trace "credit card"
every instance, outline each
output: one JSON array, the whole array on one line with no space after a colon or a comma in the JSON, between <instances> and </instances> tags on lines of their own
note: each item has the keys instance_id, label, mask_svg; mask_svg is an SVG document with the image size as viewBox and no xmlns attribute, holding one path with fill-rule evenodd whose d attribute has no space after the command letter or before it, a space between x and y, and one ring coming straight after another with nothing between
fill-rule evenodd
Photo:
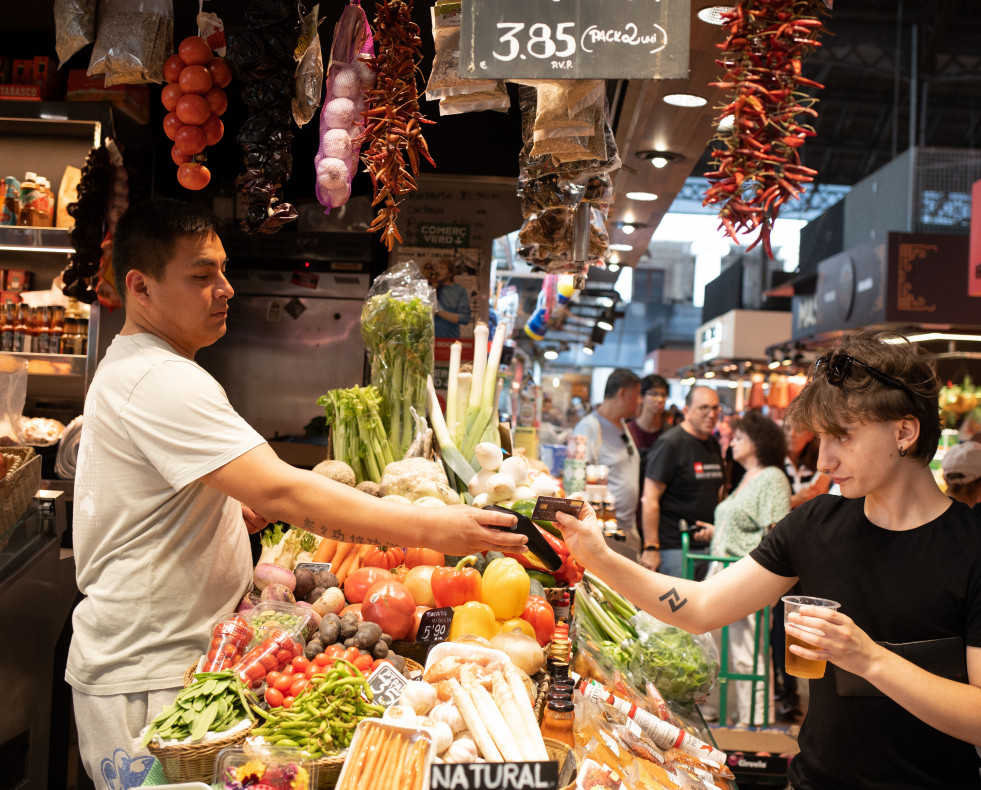
<instances>
[{"instance_id":1,"label":"credit card","mask_svg":"<svg viewBox=\"0 0 981 790\"><path fill-rule=\"evenodd\" d=\"M555 521L555 515L560 512L567 513L578 519L584 505L584 500L545 496L538 496L531 518L537 520Z\"/></svg>"}]
</instances>

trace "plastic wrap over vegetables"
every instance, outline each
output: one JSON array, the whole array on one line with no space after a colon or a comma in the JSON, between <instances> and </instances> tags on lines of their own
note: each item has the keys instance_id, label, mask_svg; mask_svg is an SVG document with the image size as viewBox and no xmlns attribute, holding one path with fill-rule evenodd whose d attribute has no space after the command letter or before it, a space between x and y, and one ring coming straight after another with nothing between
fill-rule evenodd
<instances>
[{"instance_id":1,"label":"plastic wrap over vegetables","mask_svg":"<svg viewBox=\"0 0 981 790\"><path fill-rule=\"evenodd\" d=\"M377 278L363 306L360 332L371 357L371 382L382 395L382 417L395 457L402 458L409 446L415 433L412 408L420 415L425 414L427 391L427 376L432 373L433 359L435 293L414 262L409 261L394 267Z\"/></svg>"},{"instance_id":2,"label":"plastic wrap over vegetables","mask_svg":"<svg viewBox=\"0 0 981 790\"><path fill-rule=\"evenodd\" d=\"M335 28L329 63L325 97L320 118L320 146L315 159L317 199L325 207L325 213L346 203L351 195L351 182L357 168L361 145L360 139L363 128L361 115L365 106L364 92L374 86L377 76L360 56L371 58L374 54L371 30L366 16L359 4L353 3L346 6Z\"/></svg>"}]
</instances>

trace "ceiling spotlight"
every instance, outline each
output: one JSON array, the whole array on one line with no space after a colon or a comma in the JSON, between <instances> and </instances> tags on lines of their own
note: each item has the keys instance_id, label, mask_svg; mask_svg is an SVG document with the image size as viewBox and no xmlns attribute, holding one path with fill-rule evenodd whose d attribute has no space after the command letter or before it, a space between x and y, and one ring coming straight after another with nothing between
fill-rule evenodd
<instances>
[{"instance_id":1,"label":"ceiling spotlight","mask_svg":"<svg viewBox=\"0 0 981 790\"><path fill-rule=\"evenodd\" d=\"M681 161L683 157L676 153L667 151L653 150L642 150L635 153L639 158L646 159L656 168L664 168L667 164Z\"/></svg>"},{"instance_id":2,"label":"ceiling spotlight","mask_svg":"<svg viewBox=\"0 0 981 790\"><path fill-rule=\"evenodd\" d=\"M615 272L619 271L620 267L618 263L614 262L609 262L606 268L611 272Z\"/></svg>"},{"instance_id":3,"label":"ceiling spotlight","mask_svg":"<svg viewBox=\"0 0 981 790\"><path fill-rule=\"evenodd\" d=\"M697 12L697 17L702 21L709 24L722 26L726 21L724 14L732 11L732 6L722 5L717 5L704 8Z\"/></svg>"},{"instance_id":4,"label":"ceiling spotlight","mask_svg":"<svg viewBox=\"0 0 981 790\"><path fill-rule=\"evenodd\" d=\"M591 344L587 344L582 349L584 354L588 355L592 355L593 353L593 347Z\"/></svg>"},{"instance_id":5,"label":"ceiling spotlight","mask_svg":"<svg viewBox=\"0 0 981 790\"><path fill-rule=\"evenodd\" d=\"M614 244L609 244L608 249L612 251L624 252L628 252L633 250L633 246L628 244L621 244L618 243Z\"/></svg>"},{"instance_id":6,"label":"ceiling spotlight","mask_svg":"<svg viewBox=\"0 0 981 790\"><path fill-rule=\"evenodd\" d=\"M558 358L558 351L552 349L544 351L543 355L546 360L554 360Z\"/></svg>"},{"instance_id":7,"label":"ceiling spotlight","mask_svg":"<svg viewBox=\"0 0 981 790\"><path fill-rule=\"evenodd\" d=\"M677 93L679 94L670 94L663 97L664 102L673 106L691 108L704 106L708 101L703 97L692 94Z\"/></svg>"},{"instance_id":8,"label":"ceiling spotlight","mask_svg":"<svg viewBox=\"0 0 981 790\"><path fill-rule=\"evenodd\" d=\"M716 374L713 370L709 370L704 373L704 377L707 378L714 378Z\"/></svg>"},{"instance_id":9,"label":"ceiling spotlight","mask_svg":"<svg viewBox=\"0 0 981 790\"><path fill-rule=\"evenodd\" d=\"M558 388L561 386L561 382L560 378L556 376L552 380L552 384L553 388Z\"/></svg>"},{"instance_id":10,"label":"ceiling spotlight","mask_svg":"<svg viewBox=\"0 0 981 790\"><path fill-rule=\"evenodd\" d=\"M644 202L656 201L659 197L654 193L639 191L632 191L625 194L626 199Z\"/></svg>"},{"instance_id":11,"label":"ceiling spotlight","mask_svg":"<svg viewBox=\"0 0 981 790\"><path fill-rule=\"evenodd\" d=\"M625 234L629 235L633 233L636 229L634 225L629 223L625 223L620 226L621 231Z\"/></svg>"},{"instance_id":12,"label":"ceiling spotlight","mask_svg":"<svg viewBox=\"0 0 981 790\"><path fill-rule=\"evenodd\" d=\"M613 325L609 320L602 319L597 322L596 326L600 329L607 331L612 331Z\"/></svg>"},{"instance_id":13,"label":"ceiling spotlight","mask_svg":"<svg viewBox=\"0 0 981 790\"><path fill-rule=\"evenodd\" d=\"M780 367L781 365L780 361L774 360L769 363L768 366L769 369L774 369Z\"/></svg>"}]
</instances>

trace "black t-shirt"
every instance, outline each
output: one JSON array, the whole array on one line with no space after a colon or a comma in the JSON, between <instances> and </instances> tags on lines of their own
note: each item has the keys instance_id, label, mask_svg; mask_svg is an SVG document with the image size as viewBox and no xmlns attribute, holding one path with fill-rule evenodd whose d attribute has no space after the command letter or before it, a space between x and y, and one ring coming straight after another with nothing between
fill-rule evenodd
<instances>
[{"instance_id":1,"label":"black t-shirt","mask_svg":"<svg viewBox=\"0 0 981 790\"><path fill-rule=\"evenodd\" d=\"M667 485L660 500L660 515L658 539L662 549L677 549L681 547L679 520L684 518L692 528L696 519L712 523L715 508L719 501L719 491L724 482L723 460L718 442L713 435L703 441L688 433L680 425L664 432L651 449L647 461L645 477Z\"/></svg>"},{"instance_id":2,"label":"black t-shirt","mask_svg":"<svg viewBox=\"0 0 981 790\"><path fill-rule=\"evenodd\" d=\"M981 532L976 514L957 501L936 520L908 531L891 531L875 526L864 515L864 500L822 495L796 508L749 555L764 568L781 576L800 578L801 594L824 597L840 602L842 610L873 640L900 643L957 636L968 646L981 648ZM834 668L830 663L824 678L810 681L809 709L799 735L801 752L793 761L789 776L796 790L900 790L981 788L981 760L974 746L940 733L885 696L838 696Z\"/></svg>"}]
</instances>

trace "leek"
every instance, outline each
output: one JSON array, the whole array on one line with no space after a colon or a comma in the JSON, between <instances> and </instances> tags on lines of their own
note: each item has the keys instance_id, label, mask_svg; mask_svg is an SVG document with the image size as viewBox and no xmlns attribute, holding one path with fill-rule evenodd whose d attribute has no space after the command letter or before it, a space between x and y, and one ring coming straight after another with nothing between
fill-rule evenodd
<instances>
[{"instance_id":1,"label":"leek","mask_svg":"<svg viewBox=\"0 0 981 790\"><path fill-rule=\"evenodd\" d=\"M447 383L446 410L446 422L451 432L455 429L457 422L458 394L457 394L462 344L457 341L451 344Z\"/></svg>"},{"instance_id":2,"label":"leek","mask_svg":"<svg viewBox=\"0 0 981 790\"><path fill-rule=\"evenodd\" d=\"M439 445L441 457L448 470L454 474L464 486L468 485L475 473L454 443L448 431L436 393L431 376L427 376L427 387L429 414L430 422Z\"/></svg>"},{"instance_id":3,"label":"leek","mask_svg":"<svg viewBox=\"0 0 981 790\"><path fill-rule=\"evenodd\" d=\"M462 442L464 433L465 425L464 417L466 413L468 406L472 380L472 373L468 371L459 373L457 385L458 393L457 401L456 422L449 424L454 441L457 446Z\"/></svg>"},{"instance_id":4,"label":"leek","mask_svg":"<svg viewBox=\"0 0 981 790\"><path fill-rule=\"evenodd\" d=\"M467 431L461 450L465 458L473 458L476 445L481 441L486 427L492 416L495 408L495 397L497 390L498 371L505 337L507 331L503 323L498 323L491 349L484 364L485 369L479 410L474 414L472 423L468 413ZM478 384L477 368L475 364L474 379L471 389L471 410L473 407L473 393ZM475 361L477 355L475 347Z\"/></svg>"},{"instance_id":5,"label":"leek","mask_svg":"<svg viewBox=\"0 0 981 790\"><path fill-rule=\"evenodd\" d=\"M466 426L465 431L469 432L471 426L475 420L482 403L483 395L484 377L487 359L487 350L489 331L487 325L479 322L474 329L474 356L471 385L468 406L464 421Z\"/></svg>"}]
</instances>

